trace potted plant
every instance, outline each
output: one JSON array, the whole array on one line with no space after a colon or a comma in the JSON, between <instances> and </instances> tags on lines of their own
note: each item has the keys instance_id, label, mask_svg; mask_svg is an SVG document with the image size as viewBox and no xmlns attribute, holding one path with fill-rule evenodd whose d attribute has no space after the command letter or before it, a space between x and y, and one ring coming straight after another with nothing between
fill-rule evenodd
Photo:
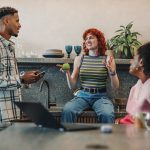
<instances>
[{"instance_id":1,"label":"potted plant","mask_svg":"<svg viewBox=\"0 0 150 150\"><path fill-rule=\"evenodd\" d=\"M108 49L113 49L115 53L119 53L120 51L121 55L121 59L122 58L130 59L133 58L134 50L135 48L139 48L140 45L141 47L141 43L137 40L137 36L142 34L137 32L133 32L131 31L133 24L133 22L131 22L126 26L121 25L119 30L115 31L118 34L114 36L111 39L107 40L107 45Z\"/></svg>"}]
</instances>

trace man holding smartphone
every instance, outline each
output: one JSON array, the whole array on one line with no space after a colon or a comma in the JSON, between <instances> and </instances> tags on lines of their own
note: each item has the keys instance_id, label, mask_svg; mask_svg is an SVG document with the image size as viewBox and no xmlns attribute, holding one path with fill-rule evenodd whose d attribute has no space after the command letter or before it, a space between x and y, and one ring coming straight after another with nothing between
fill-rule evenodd
<instances>
[{"instance_id":1,"label":"man holding smartphone","mask_svg":"<svg viewBox=\"0 0 150 150\"><path fill-rule=\"evenodd\" d=\"M23 74L20 80L16 59L15 56L15 44L10 40L11 36L13 36L17 37L19 32L19 30L21 27L19 20L18 11L14 8L8 7L4 7L0 8L0 9L0 122L8 123L12 120L21 118L20 117L20 113L19 109L17 109L13 102L16 101L21 101L21 94L20 92L21 82L25 84L31 84L36 82L42 77L39 75L39 71L29 71Z\"/></svg>"}]
</instances>

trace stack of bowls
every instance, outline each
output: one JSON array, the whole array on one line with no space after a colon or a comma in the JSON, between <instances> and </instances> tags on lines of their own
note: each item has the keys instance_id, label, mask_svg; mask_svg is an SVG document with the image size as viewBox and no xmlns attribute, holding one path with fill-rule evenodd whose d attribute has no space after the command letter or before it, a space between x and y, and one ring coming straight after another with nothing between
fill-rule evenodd
<instances>
[{"instance_id":1,"label":"stack of bowls","mask_svg":"<svg viewBox=\"0 0 150 150\"><path fill-rule=\"evenodd\" d=\"M43 55L43 57L50 58L60 58L64 57L64 53L62 53L62 50L54 49L48 49L48 51L47 49Z\"/></svg>"}]
</instances>

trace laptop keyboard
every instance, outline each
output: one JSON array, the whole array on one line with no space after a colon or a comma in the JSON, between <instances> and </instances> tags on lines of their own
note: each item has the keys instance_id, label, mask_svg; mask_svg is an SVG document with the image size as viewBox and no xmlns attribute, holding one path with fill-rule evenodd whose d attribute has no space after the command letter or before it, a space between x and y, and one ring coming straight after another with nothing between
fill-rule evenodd
<instances>
[{"instance_id":1,"label":"laptop keyboard","mask_svg":"<svg viewBox=\"0 0 150 150\"><path fill-rule=\"evenodd\" d=\"M66 123L62 125L64 126L66 130L70 131L81 130L88 130L97 129L100 127L91 125L83 124L78 124L74 123L76 124L70 123Z\"/></svg>"}]
</instances>

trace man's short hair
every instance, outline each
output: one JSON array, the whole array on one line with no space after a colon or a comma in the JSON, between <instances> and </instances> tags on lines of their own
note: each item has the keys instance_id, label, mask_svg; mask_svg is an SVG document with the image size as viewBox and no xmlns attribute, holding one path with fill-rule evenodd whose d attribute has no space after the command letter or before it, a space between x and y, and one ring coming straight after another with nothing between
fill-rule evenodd
<instances>
[{"instance_id":1,"label":"man's short hair","mask_svg":"<svg viewBox=\"0 0 150 150\"><path fill-rule=\"evenodd\" d=\"M13 14L18 13L18 10L14 9L16 8L8 7L1 7L0 10L0 19L5 16L8 15L15 15Z\"/></svg>"}]
</instances>

